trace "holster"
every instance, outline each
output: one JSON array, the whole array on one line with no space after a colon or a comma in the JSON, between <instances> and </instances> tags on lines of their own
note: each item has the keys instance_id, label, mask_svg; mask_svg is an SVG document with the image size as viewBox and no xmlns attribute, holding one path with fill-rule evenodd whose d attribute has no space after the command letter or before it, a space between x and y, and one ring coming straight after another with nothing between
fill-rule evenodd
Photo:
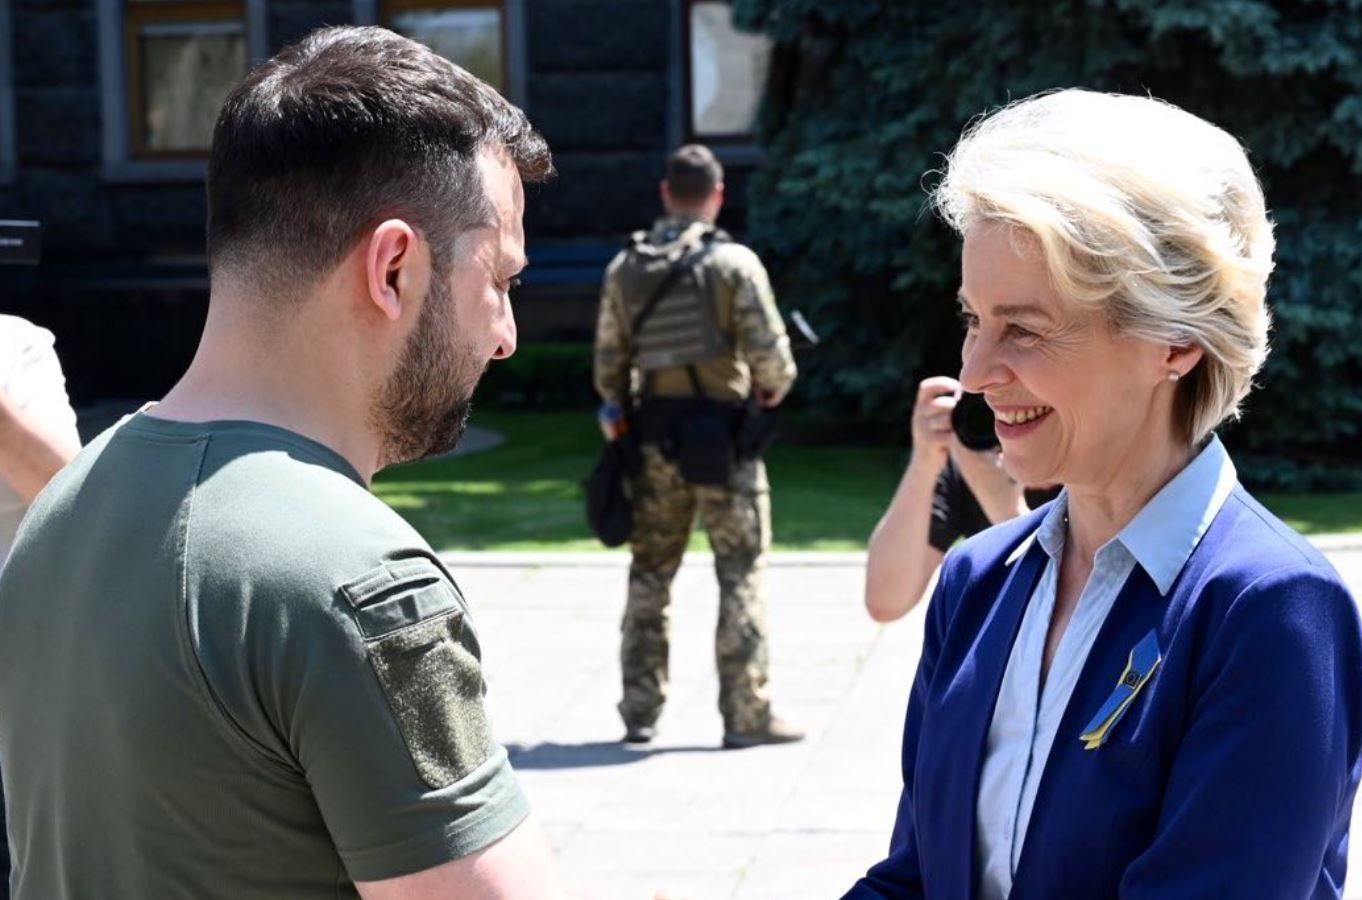
<instances>
[{"instance_id":1,"label":"holster","mask_svg":"<svg viewBox=\"0 0 1362 900\"><path fill-rule=\"evenodd\" d=\"M761 406L754 391L747 399L742 409L734 440L736 456L740 460L749 460L761 457L775 440L779 424L779 415L776 409L768 409Z\"/></svg>"}]
</instances>

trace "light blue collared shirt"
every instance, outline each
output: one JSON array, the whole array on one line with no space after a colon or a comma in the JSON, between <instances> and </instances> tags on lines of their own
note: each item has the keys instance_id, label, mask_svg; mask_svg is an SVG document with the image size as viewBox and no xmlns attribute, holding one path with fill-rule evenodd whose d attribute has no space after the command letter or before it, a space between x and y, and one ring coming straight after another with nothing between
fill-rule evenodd
<instances>
[{"instance_id":1,"label":"light blue collared shirt","mask_svg":"<svg viewBox=\"0 0 1362 900\"><path fill-rule=\"evenodd\" d=\"M1192 461L1160 490L1118 534L1096 551L1093 568L1055 653L1045 684L1040 690L1040 670L1056 596L1058 572L1066 535L1067 491L1062 492L1038 528L1009 558L1009 565L1021 557L1036 539L1050 557L1025 613L1007 665L989 729L976 809L977 855L982 900L1003 900L1009 895L1042 774L1060 722L1090 650L1116 598L1137 563L1145 570L1164 597L1238 481L1235 469L1217 436ZM1079 740L1076 734L1063 736L1067 740Z\"/></svg>"}]
</instances>

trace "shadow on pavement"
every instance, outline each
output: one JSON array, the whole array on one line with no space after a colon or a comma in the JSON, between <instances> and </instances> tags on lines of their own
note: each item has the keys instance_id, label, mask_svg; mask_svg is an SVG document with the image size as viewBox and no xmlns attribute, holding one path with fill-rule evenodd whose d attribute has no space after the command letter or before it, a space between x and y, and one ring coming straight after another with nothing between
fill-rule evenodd
<instances>
[{"instance_id":1,"label":"shadow on pavement","mask_svg":"<svg viewBox=\"0 0 1362 900\"><path fill-rule=\"evenodd\" d=\"M511 764L518 769L532 769L543 770L613 766L634 763L658 754L723 752L719 746L654 746L626 745L617 741L597 741L578 744L543 743L530 745L512 744L506 745Z\"/></svg>"}]
</instances>

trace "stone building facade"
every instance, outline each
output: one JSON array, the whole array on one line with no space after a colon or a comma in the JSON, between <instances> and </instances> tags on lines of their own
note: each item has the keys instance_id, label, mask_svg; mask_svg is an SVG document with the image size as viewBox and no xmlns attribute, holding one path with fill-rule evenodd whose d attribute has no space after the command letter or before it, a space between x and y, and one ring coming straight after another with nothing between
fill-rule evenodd
<instances>
[{"instance_id":1,"label":"stone building facade","mask_svg":"<svg viewBox=\"0 0 1362 900\"><path fill-rule=\"evenodd\" d=\"M600 271L628 233L656 214L658 178L668 150L689 139L709 141L727 163L730 201L722 223L741 234L746 177L759 160L749 129L764 76L765 44L731 30L723 0L0 0L0 219L36 219L43 224L43 261L37 268L0 267L0 311L23 315L54 330L76 401L116 396L158 396L189 361L206 307L207 279L203 255L205 115L244 68L322 24L381 23L469 56L468 67L485 70L548 137L560 174L527 194L527 240L531 266L515 299L522 334L530 341L589 338Z\"/></svg>"}]
</instances>

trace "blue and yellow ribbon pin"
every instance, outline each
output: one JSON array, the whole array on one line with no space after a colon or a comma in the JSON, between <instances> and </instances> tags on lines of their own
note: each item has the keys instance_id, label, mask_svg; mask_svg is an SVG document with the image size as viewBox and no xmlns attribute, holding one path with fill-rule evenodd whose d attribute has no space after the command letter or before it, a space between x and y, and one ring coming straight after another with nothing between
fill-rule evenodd
<instances>
[{"instance_id":1,"label":"blue and yellow ribbon pin","mask_svg":"<svg viewBox=\"0 0 1362 900\"><path fill-rule=\"evenodd\" d=\"M1124 715L1139 692L1150 679L1161 663L1162 656L1155 630L1151 630L1130 652L1127 665L1115 688L1080 736L1086 750L1093 750L1104 744L1112 730Z\"/></svg>"}]
</instances>

